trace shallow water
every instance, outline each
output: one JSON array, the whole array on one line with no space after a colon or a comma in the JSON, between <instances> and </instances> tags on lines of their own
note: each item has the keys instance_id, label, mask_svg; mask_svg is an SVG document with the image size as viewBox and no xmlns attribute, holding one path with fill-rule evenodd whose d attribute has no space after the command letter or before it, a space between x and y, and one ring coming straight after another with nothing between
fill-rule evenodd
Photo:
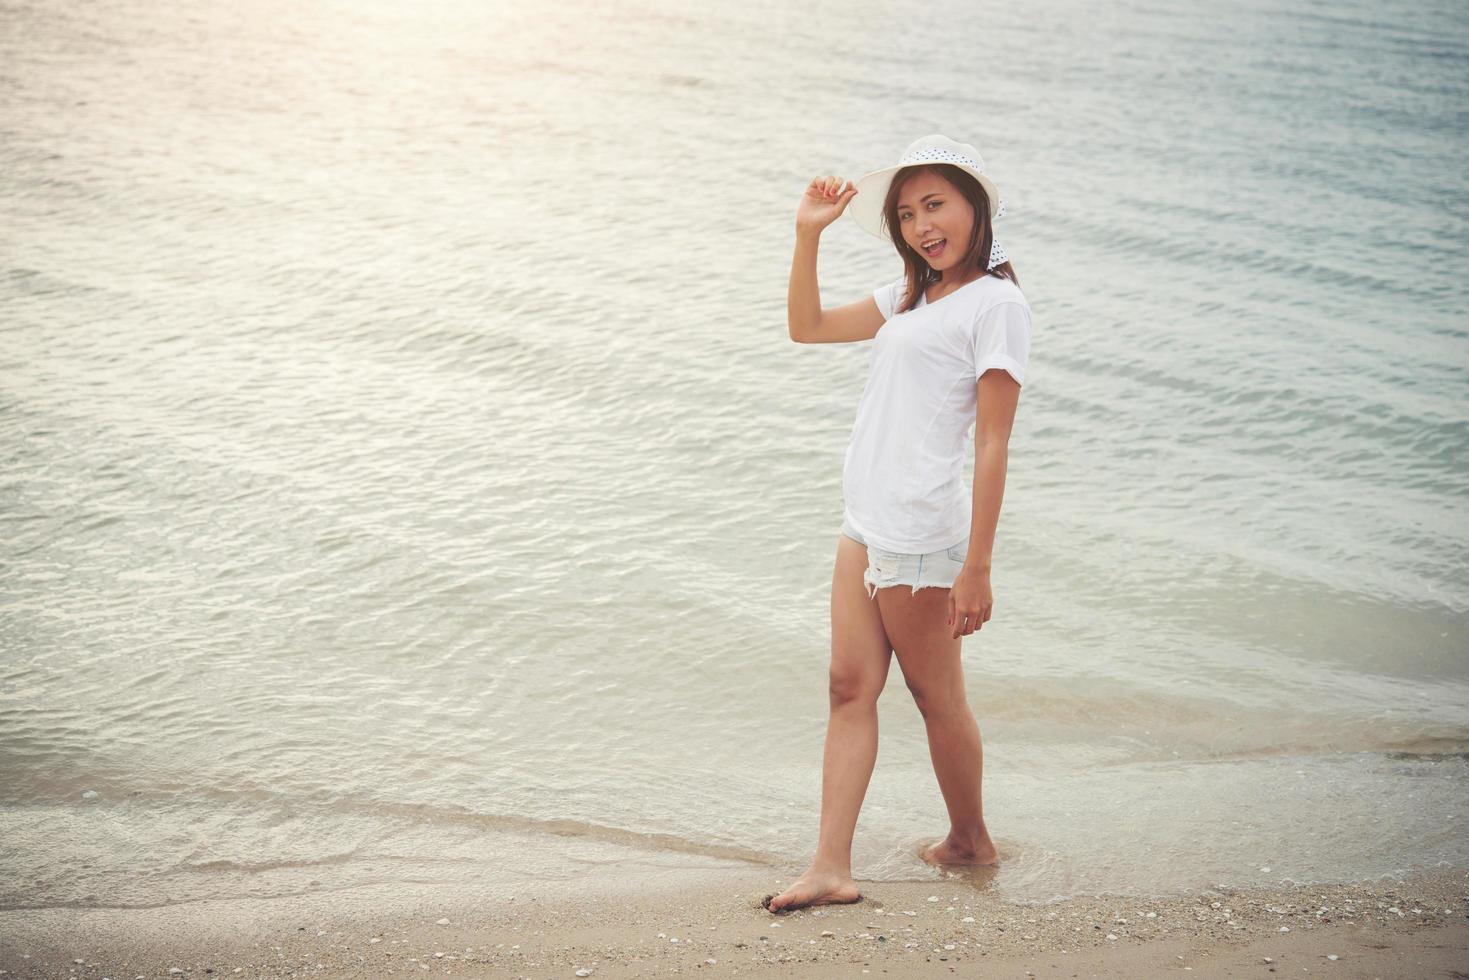
<instances>
[{"instance_id":1,"label":"shallow water","mask_svg":"<svg viewBox=\"0 0 1469 980\"><path fill-rule=\"evenodd\" d=\"M1211 4L1184 17L1165 6L1030 5L977 18L930 6L842 5L821 16L772 4L517 7L463 3L158 5L112 0L78 9L11 3L1 32L0 497L0 907L152 904L408 881L534 881L645 866L804 865L816 838L826 701L829 583L841 512L841 467L870 345L793 346L783 320L795 202L810 177L886 166L912 138L937 130L981 145L1008 207L1000 231L1037 319L994 559L995 618L964 644L968 694L985 737L985 814L1005 860L986 886L1022 902L1093 893L1164 894L1206 884L1352 881L1469 864L1463 818L1469 739L1466 342L1465 11L1455 4ZM932 877L915 850L947 828L921 722L895 665L882 703L879 759L858 828L853 872L864 880ZM845 218L823 240L823 299L847 303L901 273L897 259Z\"/></svg>"}]
</instances>

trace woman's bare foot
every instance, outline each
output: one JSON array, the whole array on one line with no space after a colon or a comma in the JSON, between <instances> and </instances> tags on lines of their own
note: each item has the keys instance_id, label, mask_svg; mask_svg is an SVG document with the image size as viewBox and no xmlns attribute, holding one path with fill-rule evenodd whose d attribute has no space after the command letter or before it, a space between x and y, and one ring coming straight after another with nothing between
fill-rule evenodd
<instances>
[{"instance_id":1,"label":"woman's bare foot","mask_svg":"<svg viewBox=\"0 0 1469 980\"><path fill-rule=\"evenodd\" d=\"M986 833L976 847L947 838L923 848L920 853L921 858L926 862L937 865L998 865L998 851Z\"/></svg>"},{"instance_id":2,"label":"woman's bare foot","mask_svg":"<svg viewBox=\"0 0 1469 980\"><path fill-rule=\"evenodd\" d=\"M789 911L801 907L825 904L846 904L858 902L862 897L856 883L850 876L837 873L809 869L790 887L776 896L767 896L761 905L773 913Z\"/></svg>"}]
</instances>

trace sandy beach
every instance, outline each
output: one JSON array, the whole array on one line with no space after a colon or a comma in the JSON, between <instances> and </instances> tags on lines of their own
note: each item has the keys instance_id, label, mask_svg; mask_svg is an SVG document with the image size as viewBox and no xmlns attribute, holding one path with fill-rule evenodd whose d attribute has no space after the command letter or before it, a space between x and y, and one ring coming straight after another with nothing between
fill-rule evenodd
<instances>
[{"instance_id":1,"label":"sandy beach","mask_svg":"<svg viewBox=\"0 0 1469 980\"><path fill-rule=\"evenodd\" d=\"M58 908L0 912L0 965L5 977L230 977L322 975L364 978L429 973L485 978L634 977L669 975L838 978L872 976L1150 977L1330 976L1346 978L1469 977L1469 872L1424 873L1405 882L1264 889L1207 889L1183 899L1084 898L1041 907L1009 904L983 891L983 878L954 877L940 882L865 883L862 902L772 915L760 900L791 880L744 868L609 876L475 894L418 885L381 885L330 894L124 909Z\"/></svg>"}]
</instances>

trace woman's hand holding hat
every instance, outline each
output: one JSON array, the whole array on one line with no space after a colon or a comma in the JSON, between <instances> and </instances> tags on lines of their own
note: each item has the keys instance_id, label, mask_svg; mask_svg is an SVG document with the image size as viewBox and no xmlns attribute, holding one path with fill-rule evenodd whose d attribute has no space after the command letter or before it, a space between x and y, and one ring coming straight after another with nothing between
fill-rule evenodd
<instances>
[{"instance_id":1,"label":"woman's hand holding hat","mask_svg":"<svg viewBox=\"0 0 1469 980\"><path fill-rule=\"evenodd\" d=\"M815 178L806 189L799 204L796 219L797 231L818 234L841 215L857 191L854 184L841 178L833 176Z\"/></svg>"}]
</instances>

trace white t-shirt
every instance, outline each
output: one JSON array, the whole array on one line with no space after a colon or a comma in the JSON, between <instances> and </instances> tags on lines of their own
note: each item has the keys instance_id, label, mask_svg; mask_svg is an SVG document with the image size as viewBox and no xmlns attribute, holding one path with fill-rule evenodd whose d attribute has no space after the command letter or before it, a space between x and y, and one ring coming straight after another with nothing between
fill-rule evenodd
<instances>
[{"instance_id":1,"label":"white t-shirt","mask_svg":"<svg viewBox=\"0 0 1469 980\"><path fill-rule=\"evenodd\" d=\"M922 555L952 546L968 538L973 504L961 472L976 417L978 378L989 368L1002 368L1023 385L1031 338L1031 311L1023 294L1013 282L991 275L976 279L930 304L922 294L913 310L893 315L906 287L906 277L875 290L874 299L886 320L874 338L868 379L863 392L844 465L845 518L870 545L886 550Z\"/></svg>"}]
</instances>

